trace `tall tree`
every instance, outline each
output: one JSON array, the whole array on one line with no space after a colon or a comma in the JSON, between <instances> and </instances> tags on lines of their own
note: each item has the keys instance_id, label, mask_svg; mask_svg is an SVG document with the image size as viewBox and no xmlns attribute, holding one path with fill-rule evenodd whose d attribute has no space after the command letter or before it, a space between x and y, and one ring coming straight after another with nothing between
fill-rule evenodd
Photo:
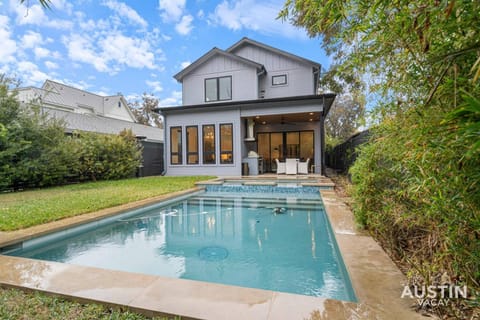
<instances>
[{"instance_id":1,"label":"tall tree","mask_svg":"<svg viewBox=\"0 0 480 320\"><path fill-rule=\"evenodd\" d=\"M129 102L129 106L132 111L136 117L137 121L142 124L156 127L163 128L163 124L161 116L154 110L159 107L159 100L152 94L143 93L141 102L137 101Z\"/></svg>"}]
</instances>

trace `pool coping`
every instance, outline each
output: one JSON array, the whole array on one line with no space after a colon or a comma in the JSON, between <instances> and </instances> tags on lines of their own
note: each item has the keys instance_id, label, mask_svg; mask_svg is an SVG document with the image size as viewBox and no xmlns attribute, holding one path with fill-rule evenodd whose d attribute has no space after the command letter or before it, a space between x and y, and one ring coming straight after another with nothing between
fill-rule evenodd
<instances>
[{"instance_id":1,"label":"pool coping","mask_svg":"<svg viewBox=\"0 0 480 320\"><path fill-rule=\"evenodd\" d=\"M412 301L400 298L406 280L404 276L373 238L356 229L351 211L332 189L320 191L339 248L358 299L357 303L278 292L217 284L198 281L179 279L79 266L0 255L0 286L13 287L30 290L38 290L80 301L99 302L114 306L126 306L133 310L149 316L160 315L172 316L179 315L184 319L224 319L227 314L229 319L306 319L316 310L323 318L342 319L421 319L424 317L411 310ZM200 190L202 188L194 188L172 194L156 197L63 220L11 233L0 232L0 247L37 236L117 214L124 211L149 205L155 202L166 200Z\"/></svg>"}]
</instances>

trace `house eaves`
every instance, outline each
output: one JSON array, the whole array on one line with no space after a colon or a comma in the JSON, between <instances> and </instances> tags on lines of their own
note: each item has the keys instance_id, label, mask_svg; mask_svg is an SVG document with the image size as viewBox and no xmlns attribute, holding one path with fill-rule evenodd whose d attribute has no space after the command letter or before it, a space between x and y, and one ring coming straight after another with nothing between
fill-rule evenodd
<instances>
[{"instance_id":1,"label":"house eaves","mask_svg":"<svg viewBox=\"0 0 480 320\"><path fill-rule=\"evenodd\" d=\"M257 69L257 72L260 73L264 72L265 69L263 65L245 58L238 56L215 47L195 61L184 69L175 75L173 76L178 82L182 82L183 78L194 70L202 65L213 57L217 55L221 55L231 59L245 64Z\"/></svg>"},{"instance_id":2,"label":"house eaves","mask_svg":"<svg viewBox=\"0 0 480 320\"><path fill-rule=\"evenodd\" d=\"M245 37L224 51L234 54L235 50L236 50L246 45L252 45L277 54L282 55L289 58L302 63L310 65L316 69L320 69L321 65L319 63L290 53L270 46L253 40L249 38Z\"/></svg>"},{"instance_id":3,"label":"house eaves","mask_svg":"<svg viewBox=\"0 0 480 320\"><path fill-rule=\"evenodd\" d=\"M227 110L233 107L250 108L258 108L267 105L272 105L277 104L279 105L301 103L306 103L310 102L315 103L322 103L323 107L323 116L326 117L334 101L336 94L332 93L325 93L327 94L315 95L310 95L290 97L263 99L259 99L239 101L231 101L212 104L203 104L156 108L154 111L164 115L196 111L214 111Z\"/></svg>"}]
</instances>

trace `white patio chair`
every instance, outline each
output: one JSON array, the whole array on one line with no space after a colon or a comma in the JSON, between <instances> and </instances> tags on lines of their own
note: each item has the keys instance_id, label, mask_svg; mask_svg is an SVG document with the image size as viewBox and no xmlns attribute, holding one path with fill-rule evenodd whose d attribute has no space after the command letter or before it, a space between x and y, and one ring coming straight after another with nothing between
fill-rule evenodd
<instances>
[{"instance_id":1,"label":"white patio chair","mask_svg":"<svg viewBox=\"0 0 480 320\"><path fill-rule=\"evenodd\" d=\"M298 165L298 173L301 174L308 174L308 168L310 160L308 157L307 160L304 162L299 162Z\"/></svg>"},{"instance_id":2,"label":"white patio chair","mask_svg":"<svg viewBox=\"0 0 480 320\"><path fill-rule=\"evenodd\" d=\"M278 159L275 159L277 167L277 174L285 174L286 170L285 163L281 162L280 163Z\"/></svg>"},{"instance_id":3,"label":"white patio chair","mask_svg":"<svg viewBox=\"0 0 480 320\"><path fill-rule=\"evenodd\" d=\"M286 174L297 174L297 160L292 158L287 158L285 163L286 169Z\"/></svg>"}]
</instances>

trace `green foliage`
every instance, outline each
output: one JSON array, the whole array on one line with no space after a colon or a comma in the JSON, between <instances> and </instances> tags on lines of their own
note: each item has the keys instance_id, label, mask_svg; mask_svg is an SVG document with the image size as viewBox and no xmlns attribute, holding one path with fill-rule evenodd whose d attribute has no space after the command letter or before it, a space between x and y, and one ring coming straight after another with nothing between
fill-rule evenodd
<instances>
[{"instance_id":1,"label":"green foliage","mask_svg":"<svg viewBox=\"0 0 480 320\"><path fill-rule=\"evenodd\" d=\"M117 135L104 135L92 133L78 133L71 137L65 135L65 129L62 122L48 117L42 113L40 107L32 105L22 106L17 100L14 91L9 91L9 87L15 82L4 76L0 76L0 190L15 190L64 184L70 182L92 180L119 179L133 176L141 162L141 148L136 139L130 131L125 131Z\"/></svg>"},{"instance_id":2,"label":"green foliage","mask_svg":"<svg viewBox=\"0 0 480 320\"><path fill-rule=\"evenodd\" d=\"M19 290L11 289L4 289L0 288L0 319L34 319L38 320L61 319L102 319L106 320L110 319L127 320L160 319L168 319L164 317L157 317L151 318L126 310L122 310L119 308L111 308L103 305L91 303L87 304L71 301L65 299L36 292L27 293ZM175 317L175 319L180 319L180 317Z\"/></svg>"},{"instance_id":3,"label":"green foliage","mask_svg":"<svg viewBox=\"0 0 480 320\"><path fill-rule=\"evenodd\" d=\"M109 135L102 135L84 132L75 134L72 142L79 156L79 172L81 180L91 180L93 181L100 180L121 179L133 176L141 162L141 151L140 147L131 131L123 131L119 136Z\"/></svg>"},{"instance_id":4,"label":"green foliage","mask_svg":"<svg viewBox=\"0 0 480 320\"><path fill-rule=\"evenodd\" d=\"M449 275L451 281L467 284L472 291L480 289L480 141L480 61L478 29L480 22L480 2L465 0L450 1L408 0L391 1L385 0L362 1L310 0L287 0L279 16L305 28L311 36L321 36L326 52L333 55L339 78L346 79L349 74L361 75L370 91L374 120L378 125L372 129L371 143L363 147L351 172L354 184L353 193L356 204L355 213L358 221L371 231L391 253L403 261L412 282L421 282L428 285L437 283L443 274ZM452 311L457 317L469 317L467 309L462 306ZM439 313L447 311L439 308Z\"/></svg>"}]
</instances>

